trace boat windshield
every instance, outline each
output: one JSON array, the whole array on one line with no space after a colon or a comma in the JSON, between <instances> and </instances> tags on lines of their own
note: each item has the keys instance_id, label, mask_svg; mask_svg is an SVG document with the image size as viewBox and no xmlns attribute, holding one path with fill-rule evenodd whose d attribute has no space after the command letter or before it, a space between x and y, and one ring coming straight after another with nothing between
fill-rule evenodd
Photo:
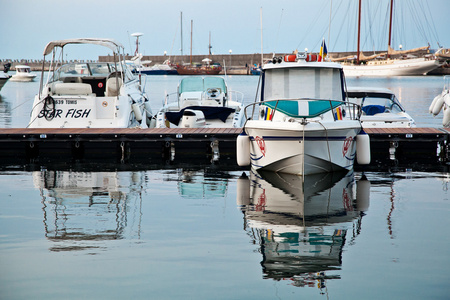
<instances>
[{"instance_id":1,"label":"boat windshield","mask_svg":"<svg viewBox=\"0 0 450 300\"><path fill-rule=\"evenodd\" d=\"M298 99L301 98L343 101L343 90L340 69L332 68L325 68L295 67L297 68L271 69L265 70L264 90L263 100Z\"/></svg>"},{"instance_id":2,"label":"boat windshield","mask_svg":"<svg viewBox=\"0 0 450 300\"><path fill-rule=\"evenodd\" d=\"M206 78L198 77L188 77L183 79L180 83L179 88L179 94L187 92L198 92L200 91L205 92L209 89L213 88L218 89L222 92L226 92L226 86L223 78L219 77L204 77Z\"/></svg>"},{"instance_id":3,"label":"boat windshield","mask_svg":"<svg viewBox=\"0 0 450 300\"><path fill-rule=\"evenodd\" d=\"M107 77L109 74L115 72L115 68L113 64L107 63L70 63L62 66L57 70L53 74L52 82L57 81L66 81L69 79L73 80L77 78L87 78L85 77L103 78ZM131 73L125 72L126 76L125 75L126 81L133 79Z\"/></svg>"},{"instance_id":4,"label":"boat windshield","mask_svg":"<svg viewBox=\"0 0 450 300\"><path fill-rule=\"evenodd\" d=\"M391 112L392 113L399 113L405 111L401 105L393 94L385 93L365 93L362 95L358 95L362 93L348 93L349 98L354 98L357 102L361 102L362 106L362 111L367 115L373 115L377 113Z\"/></svg>"}]
</instances>

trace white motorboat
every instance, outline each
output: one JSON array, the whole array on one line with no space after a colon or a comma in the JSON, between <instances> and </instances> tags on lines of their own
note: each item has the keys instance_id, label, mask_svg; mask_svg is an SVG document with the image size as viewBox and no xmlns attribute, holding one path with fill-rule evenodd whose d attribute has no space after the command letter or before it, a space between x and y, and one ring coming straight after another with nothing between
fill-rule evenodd
<instances>
[{"instance_id":1,"label":"white motorboat","mask_svg":"<svg viewBox=\"0 0 450 300\"><path fill-rule=\"evenodd\" d=\"M156 123L157 128L171 127L190 128L196 128L205 127L209 128L242 127L244 123L243 104L243 94L237 91L230 91L223 77L209 76L204 77L198 76L192 76L181 79L177 89L177 101L170 101L169 95L166 95L165 103L158 113Z\"/></svg>"},{"instance_id":2,"label":"white motorboat","mask_svg":"<svg viewBox=\"0 0 450 300\"><path fill-rule=\"evenodd\" d=\"M442 123L444 127L449 127L450 125L450 75L446 75L445 77L444 75L444 86L442 92L434 98L429 108L429 112L435 116L439 114L442 109L443 109L443 119Z\"/></svg>"},{"instance_id":3,"label":"white motorboat","mask_svg":"<svg viewBox=\"0 0 450 300\"><path fill-rule=\"evenodd\" d=\"M397 128L401 127L406 128L416 127L415 121L405 110L391 90L385 88L363 87L347 87L347 96L350 101L354 102L361 106L362 112L360 119L363 128Z\"/></svg>"},{"instance_id":4,"label":"white motorboat","mask_svg":"<svg viewBox=\"0 0 450 300\"><path fill-rule=\"evenodd\" d=\"M42 75L39 93L35 97L28 127L33 128L123 128L140 126L145 111L145 116L148 126L150 126L152 116L149 102L139 79L133 75L125 63L123 47L120 43L110 39L86 38L53 41L48 43L44 50L44 64L46 56L52 53L53 57L46 84L43 83L44 71ZM96 45L108 48L113 51L112 62L72 62L61 66L59 59L63 59L62 52L69 45Z\"/></svg>"},{"instance_id":5,"label":"white motorboat","mask_svg":"<svg viewBox=\"0 0 450 300\"><path fill-rule=\"evenodd\" d=\"M24 65L17 65L15 66L16 72L14 75L12 75L10 80L12 81L29 82L34 80L36 76L36 74L32 73L31 70L30 66Z\"/></svg>"},{"instance_id":6,"label":"white motorboat","mask_svg":"<svg viewBox=\"0 0 450 300\"><path fill-rule=\"evenodd\" d=\"M259 120L249 120L245 123L242 134L237 139L237 156L238 164L242 166L250 164L256 170L265 170L300 175L306 175L318 173L352 169L355 159L356 148L358 147L358 164L370 164L370 148L368 135L363 132L359 118L360 112L359 106L346 100L344 85L344 76L341 64L325 62L308 62L306 53L275 58L272 63L264 65L263 69L261 95L260 101L246 106L245 113L251 107L259 112Z\"/></svg>"},{"instance_id":7,"label":"white motorboat","mask_svg":"<svg viewBox=\"0 0 450 300\"><path fill-rule=\"evenodd\" d=\"M11 75L8 74L8 72L10 68L11 64L9 63L8 63L4 65L4 71L2 72L0 72L0 91L9 79L10 79Z\"/></svg>"}]
</instances>

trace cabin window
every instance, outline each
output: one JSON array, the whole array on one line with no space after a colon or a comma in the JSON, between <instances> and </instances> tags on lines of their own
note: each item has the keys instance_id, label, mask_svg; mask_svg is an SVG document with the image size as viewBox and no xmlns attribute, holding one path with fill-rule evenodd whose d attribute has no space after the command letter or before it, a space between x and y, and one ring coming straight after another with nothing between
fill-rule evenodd
<instances>
[{"instance_id":1,"label":"cabin window","mask_svg":"<svg viewBox=\"0 0 450 300\"><path fill-rule=\"evenodd\" d=\"M337 100L342 101L342 86L340 70L335 68L319 68L299 67L297 68L273 69L265 70L264 100L294 99L303 98L316 99Z\"/></svg>"}]
</instances>

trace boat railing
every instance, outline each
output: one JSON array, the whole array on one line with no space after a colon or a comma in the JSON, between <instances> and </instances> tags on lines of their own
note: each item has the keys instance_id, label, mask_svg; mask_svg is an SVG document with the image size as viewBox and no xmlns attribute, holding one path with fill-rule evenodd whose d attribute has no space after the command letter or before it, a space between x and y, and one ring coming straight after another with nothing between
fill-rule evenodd
<instances>
[{"instance_id":1,"label":"boat railing","mask_svg":"<svg viewBox=\"0 0 450 300\"><path fill-rule=\"evenodd\" d=\"M228 91L229 97L229 101L232 101L237 102L243 104L244 99L244 95L243 93L239 91L230 90Z\"/></svg>"},{"instance_id":2,"label":"boat railing","mask_svg":"<svg viewBox=\"0 0 450 300\"><path fill-rule=\"evenodd\" d=\"M178 95L178 93L177 92L167 93L166 91L165 96L162 103L163 106L169 104L167 103L175 102L175 100L171 100L173 95ZM177 96L178 106L180 106L180 105L178 97Z\"/></svg>"},{"instance_id":3,"label":"boat railing","mask_svg":"<svg viewBox=\"0 0 450 300\"><path fill-rule=\"evenodd\" d=\"M294 118L307 119L315 118L330 111L334 111L333 116L335 122L341 119L336 113L337 107L342 107L347 109L346 114L348 113L350 119L356 120L360 118L362 112L359 104L345 100L339 100L308 98L285 98L281 99L260 101L249 104L244 107L244 115L246 120L253 119L255 112L259 113L259 109L256 108L257 106L264 105L271 109L269 117L264 118L269 121L273 121L275 114L279 111L285 113L285 114ZM298 114L298 103L296 107L291 104L295 102L300 103L308 103L320 104L316 108L301 115ZM287 109L289 106L297 108L297 113L288 112ZM246 113L251 106L252 109L251 116Z\"/></svg>"}]
</instances>

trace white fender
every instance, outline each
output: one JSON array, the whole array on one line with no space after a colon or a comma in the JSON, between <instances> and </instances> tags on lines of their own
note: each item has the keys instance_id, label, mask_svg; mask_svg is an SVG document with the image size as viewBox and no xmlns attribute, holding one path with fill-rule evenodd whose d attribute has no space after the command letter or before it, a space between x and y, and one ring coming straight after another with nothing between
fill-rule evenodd
<instances>
[{"instance_id":1,"label":"white fender","mask_svg":"<svg viewBox=\"0 0 450 300\"><path fill-rule=\"evenodd\" d=\"M444 98L444 105L443 115L444 113L443 119L443 123L442 123L444 127L448 127L450 124L450 94L447 93L443 98Z\"/></svg>"},{"instance_id":2,"label":"white fender","mask_svg":"<svg viewBox=\"0 0 450 300\"><path fill-rule=\"evenodd\" d=\"M444 102L444 98L445 98L443 94L441 94L435 97L436 100L432 108L431 112L434 116L438 115L442 108ZM434 100L433 101L434 103Z\"/></svg>"},{"instance_id":3,"label":"white fender","mask_svg":"<svg viewBox=\"0 0 450 300\"><path fill-rule=\"evenodd\" d=\"M250 181L246 174L244 172L237 180L236 198L236 202L238 206L245 206L250 205Z\"/></svg>"},{"instance_id":4,"label":"white fender","mask_svg":"<svg viewBox=\"0 0 450 300\"><path fill-rule=\"evenodd\" d=\"M152 118L153 120L152 112L149 100L144 102L144 107L146 119L146 123L149 128L155 127L155 125L152 126Z\"/></svg>"},{"instance_id":5,"label":"white fender","mask_svg":"<svg viewBox=\"0 0 450 300\"><path fill-rule=\"evenodd\" d=\"M132 103L132 108L135 115L136 120L140 122L141 120L142 122L142 112L141 112L139 104L135 103L133 105Z\"/></svg>"},{"instance_id":6,"label":"white fender","mask_svg":"<svg viewBox=\"0 0 450 300\"><path fill-rule=\"evenodd\" d=\"M441 97L442 94L440 94L436 96L432 101L429 107L429 113L431 114L433 111L433 109L437 100Z\"/></svg>"},{"instance_id":7,"label":"white fender","mask_svg":"<svg viewBox=\"0 0 450 300\"><path fill-rule=\"evenodd\" d=\"M370 190L371 184L369 180L368 181L365 175L363 175L363 176L356 184L356 207L357 211L367 211L369 207L370 199Z\"/></svg>"},{"instance_id":8,"label":"white fender","mask_svg":"<svg viewBox=\"0 0 450 300\"><path fill-rule=\"evenodd\" d=\"M250 139L246 133L242 132L237 138L236 145L236 152L237 164L240 166L249 166L250 164Z\"/></svg>"},{"instance_id":9,"label":"white fender","mask_svg":"<svg viewBox=\"0 0 450 300\"><path fill-rule=\"evenodd\" d=\"M363 131L361 131L356 137L356 149L357 163L361 165L366 165L370 164L371 159L370 146L370 138L368 134Z\"/></svg>"}]
</instances>

